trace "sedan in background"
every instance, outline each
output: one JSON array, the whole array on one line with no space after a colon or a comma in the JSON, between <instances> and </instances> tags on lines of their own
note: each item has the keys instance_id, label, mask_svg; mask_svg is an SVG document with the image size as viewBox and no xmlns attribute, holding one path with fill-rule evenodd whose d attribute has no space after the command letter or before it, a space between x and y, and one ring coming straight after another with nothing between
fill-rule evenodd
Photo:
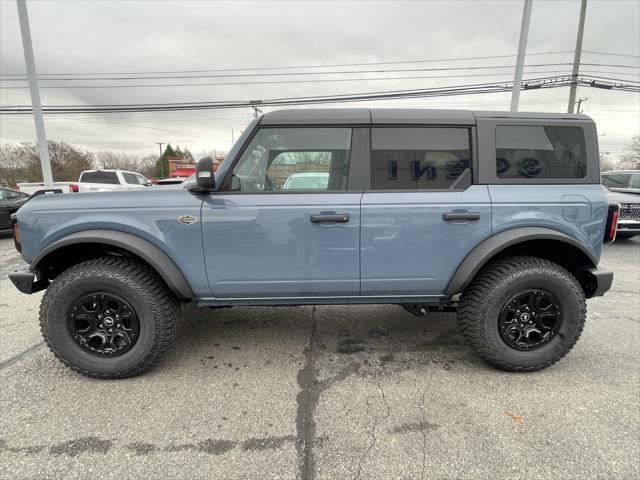
<instances>
[{"instance_id":1,"label":"sedan in background","mask_svg":"<svg viewBox=\"0 0 640 480\"><path fill-rule=\"evenodd\" d=\"M0 188L0 232L4 232L11 229L10 216L14 213L30 198L28 194L14 190L5 188Z\"/></svg>"}]
</instances>

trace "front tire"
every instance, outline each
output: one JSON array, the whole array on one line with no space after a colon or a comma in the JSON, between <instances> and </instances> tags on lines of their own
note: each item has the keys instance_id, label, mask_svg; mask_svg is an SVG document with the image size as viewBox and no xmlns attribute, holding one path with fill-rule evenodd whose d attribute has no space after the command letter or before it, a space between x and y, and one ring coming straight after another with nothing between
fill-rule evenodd
<instances>
[{"instance_id":1,"label":"front tire","mask_svg":"<svg viewBox=\"0 0 640 480\"><path fill-rule=\"evenodd\" d=\"M61 362L74 371L90 377L107 379L126 378L140 374L155 365L166 352L176 333L180 312L179 303L156 272L144 264L130 257L107 256L78 264L58 275L46 291L40 307L40 322L42 334L49 348Z\"/></svg>"},{"instance_id":2,"label":"front tire","mask_svg":"<svg viewBox=\"0 0 640 480\"><path fill-rule=\"evenodd\" d=\"M535 257L515 256L492 261L483 268L462 295L458 311L458 323L464 339L480 356L493 366L508 371L525 372L543 369L557 362L569 352L582 333L586 316L586 302L583 290L574 276L562 267L552 262Z\"/></svg>"}]
</instances>

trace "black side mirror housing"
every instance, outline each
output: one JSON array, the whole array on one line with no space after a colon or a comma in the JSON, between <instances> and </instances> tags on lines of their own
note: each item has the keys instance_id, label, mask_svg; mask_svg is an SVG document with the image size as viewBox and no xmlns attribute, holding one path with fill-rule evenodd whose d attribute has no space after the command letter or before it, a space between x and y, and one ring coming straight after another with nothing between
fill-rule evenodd
<instances>
[{"instance_id":1,"label":"black side mirror housing","mask_svg":"<svg viewBox=\"0 0 640 480\"><path fill-rule=\"evenodd\" d=\"M198 161L196 168L196 182L189 186L189 191L195 194L206 194L215 190L215 183L214 168L213 170L214 163L212 157L204 157Z\"/></svg>"}]
</instances>

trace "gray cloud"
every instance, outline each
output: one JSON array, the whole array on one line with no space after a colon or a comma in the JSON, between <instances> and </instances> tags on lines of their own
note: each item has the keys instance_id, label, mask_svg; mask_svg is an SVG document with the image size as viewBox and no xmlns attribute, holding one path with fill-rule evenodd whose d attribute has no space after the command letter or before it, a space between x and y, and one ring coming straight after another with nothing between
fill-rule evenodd
<instances>
[{"instance_id":1,"label":"gray cloud","mask_svg":"<svg viewBox=\"0 0 640 480\"><path fill-rule=\"evenodd\" d=\"M329 2L286 2L50 1L44 2L28 1L38 72L43 73L68 72L129 72L348 63L515 54L522 11L521 1ZM213 148L228 149L232 130L240 131L251 117L249 109L198 112L84 115L46 118L49 137L94 149L111 148L142 154L156 153L155 141L185 144L195 151ZM481 82L512 77L511 68L494 77L470 77L382 81L115 89L81 89L41 90L44 104L91 104L169 102L265 98L388 90ZM584 50L640 55L640 1L588 1ZM603 149L614 152L623 148L632 135L639 132L639 98L636 94L581 88L578 96L589 97L583 108L598 121ZM574 49L580 1L534 1L528 52L562 51ZM23 73L24 65L15 1L0 1L0 70L4 73ZM365 105L452 108L508 109L509 93L462 97L376 102ZM568 89L524 92L521 97L521 110L565 111ZM1 116L0 137L2 142L34 140L32 117ZM28 90L1 90L1 104L29 104ZM638 64L638 59L584 54L584 63ZM527 63L571 62L572 53L528 57ZM514 58L458 62L454 64L506 65L516 63ZM623 70L636 75L624 77L638 80L640 70ZM453 66L453 61L428 66ZM2 82L2 86L17 85L13 82ZM548 67L568 71L571 67Z\"/></svg>"}]
</instances>

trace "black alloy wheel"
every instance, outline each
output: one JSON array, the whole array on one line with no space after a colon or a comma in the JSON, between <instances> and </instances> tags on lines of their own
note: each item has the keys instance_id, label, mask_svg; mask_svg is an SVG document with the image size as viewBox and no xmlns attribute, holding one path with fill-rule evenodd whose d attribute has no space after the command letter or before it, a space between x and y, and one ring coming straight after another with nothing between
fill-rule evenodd
<instances>
[{"instance_id":1,"label":"black alloy wheel","mask_svg":"<svg viewBox=\"0 0 640 480\"><path fill-rule=\"evenodd\" d=\"M500 334L505 343L516 350L534 350L548 343L554 338L562 323L562 314L559 300L549 292L541 289L529 289L515 295L504 305L499 316L499 328Z\"/></svg>"},{"instance_id":2,"label":"black alloy wheel","mask_svg":"<svg viewBox=\"0 0 640 480\"><path fill-rule=\"evenodd\" d=\"M104 292L96 292L81 296L71 304L68 314L67 325L73 339L82 349L94 355L102 357L115 357L123 354L132 348L138 338L140 325L137 314L128 302L118 296Z\"/></svg>"}]
</instances>

